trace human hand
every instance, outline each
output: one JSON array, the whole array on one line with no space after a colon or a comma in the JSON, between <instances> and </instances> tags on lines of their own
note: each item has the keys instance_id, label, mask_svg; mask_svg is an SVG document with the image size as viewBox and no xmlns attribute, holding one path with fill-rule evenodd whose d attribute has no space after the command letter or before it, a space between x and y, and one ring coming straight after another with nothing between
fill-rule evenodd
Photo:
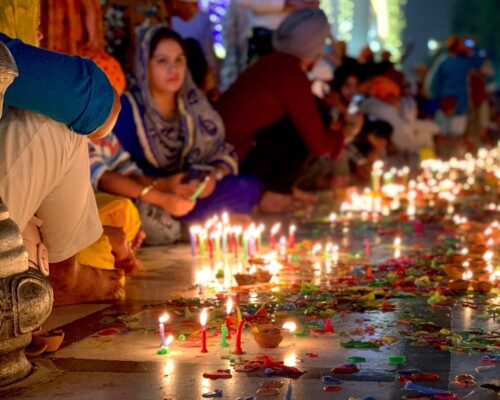
<instances>
[{"instance_id":1,"label":"human hand","mask_svg":"<svg viewBox=\"0 0 500 400\"><path fill-rule=\"evenodd\" d=\"M184 182L187 176L187 173L178 173L167 177L159 178L156 183L156 188L162 192L169 193L184 197L189 198L194 194L199 185L198 181L194 181Z\"/></svg>"},{"instance_id":2,"label":"human hand","mask_svg":"<svg viewBox=\"0 0 500 400\"><path fill-rule=\"evenodd\" d=\"M353 114L345 113L345 124L343 129L344 139L344 143L348 143L352 141L355 137L361 131L364 121L364 115L360 112Z\"/></svg>"},{"instance_id":3,"label":"human hand","mask_svg":"<svg viewBox=\"0 0 500 400\"><path fill-rule=\"evenodd\" d=\"M193 209L197 202L191 199L191 198L169 194L163 193L162 198L159 205L168 213L174 217L178 217L183 216L187 214Z\"/></svg>"}]
</instances>

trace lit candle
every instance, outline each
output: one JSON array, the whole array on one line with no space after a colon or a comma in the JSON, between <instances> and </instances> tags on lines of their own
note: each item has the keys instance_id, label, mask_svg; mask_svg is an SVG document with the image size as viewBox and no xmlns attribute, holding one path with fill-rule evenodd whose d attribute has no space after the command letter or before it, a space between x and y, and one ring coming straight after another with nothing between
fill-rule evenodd
<instances>
[{"instance_id":1,"label":"lit candle","mask_svg":"<svg viewBox=\"0 0 500 400\"><path fill-rule=\"evenodd\" d=\"M280 239L280 256L285 257L286 257L286 252L287 240L285 236L282 236Z\"/></svg>"},{"instance_id":2,"label":"lit candle","mask_svg":"<svg viewBox=\"0 0 500 400\"><path fill-rule=\"evenodd\" d=\"M169 314L165 313L159 318L159 328L160 342L160 346L165 346L165 327L164 325L167 320L168 322L169 316Z\"/></svg>"},{"instance_id":3,"label":"lit candle","mask_svg":"<svg viewBox=\"0 0 500 400\"><path fill-rule=\"evenodd\" d=\"M201 313L200 316L200 322L202 330L202 348L201 352L203 353L207 353L208 352L207 347L206 325L207 321L207 310L208 309L204 308Z\"/></svg>"},{"instance_id":4,"label":"lit candle","mask_svg":"<svg viewBox=\"0 0 500 400\"><path fill-rule=\"evenodd\" d=\"M337 264L339 260L339 246L337 245L333 245L332 248L332 260L334 264Z\"/></svg>"},{"instance_id":5,"label":"lit candle","mask_svg":"<svg viewBox=\"0 0 500 400\"><path fill-rule=\"evenodd\" d=\"M312 252L312 257L315 258L319 251L320 252L322 248L322 245L319 243L317 243L312 247L311 254Z\"/></svg>"},{"instance_id":6,"label":"lit candle","mask_svg":"<svg viewBox=\"0 0 500 400\"><path fill-rule=\"evenodd\" d=\"M190 234L191 250L192 256L194 257L196 256L196 252L197 234L199 233L200 227L196 226L192 226L194 227L190 227Z\"/></svg>"},{"instance_id":7,"label":"lit candle","mask_svg":"<svg viewBox=\"0 0 500 400\"><path fill-rule=\"evenodd\" d=\"M375 193L380 191L380 179L383 173L382 170L384 163L380 160L376 160L373 164L371 175L372 181L372 189Z\"/></svg>"},{"instance_id":8,"label":"lit candle","mask_svg":"<svg viewBox=\"0 0 500 400\"><path fill-rule=\"evenodd\" d=\"M240 321L238 326L236 340L236 345L235 354L239 355L244 354L243 350L242 349L241 340L242 332L246 322L244 319Z\"/></svg>"},{"instance_id":9,"label":"lit candle","mask_svg":"<svg viewBox=\"0 0 500 400\"><path fill-rule=\"evenodd\" d=\"M370 240L368 239L364 239L364 245L365 253L365 257L370 257L371 253L370 244Z\"/></svg>"},{"instance_id":10,"label":"lit candle","mask_svg":"<svg viewBox=\"0 0 500 400\"><path fill-rule=\"evenodd\" d=\"M271 228L270 235L270 247L273 251L275 248L276 244L275 239L276 241L276 235L279 231L281 227L281 225L282 224L278 223Z\"/></svg>"},{"instance_id":11,"label":"lit candle","mask_svg":"<svg viewBox=\"0 0 500 400\"><path fill-rule=\"evenodd\" d=\"M396 237L394 240L394 245L395 249L394 254L394 258L400 258L401 256L401 239L400 237Z\"/></svg>"},{"instance_id":12,"label":"lit candle","mask_svg":"<svg viewBox=\"0 0 500 400\"><path fill-rule=\"evenodd\" d=\"M289 232L288 247L290 248L294 248L295 246L295 236L296 226L292 224L289 228Z\"/></svg>"},{"instance_id":13,"label":"lit candle","mask_svg":"<svg viewBox=\"0 0 500 400\"><path fill-rule=\"evenodd\" d=\"M296 323L291 321L287 321L282 325L282 329L289 331L291 333L295 332L297 328L297 327Z\"/></svg>"},{"instance_id":14,"label":"lit candle","mask_svg":"<svg viewBox=\"0 0 500 400\"><path fill-rule=\"evenodd\" d=\"M170 334L165 340L163 347L165 354L169 354L170 350L169 349L169 345L173 342L174 338L172 334Z\"/></svg>"},{"instance_id":15,"label":"lit candle","mask_svg":"<svg viewBox=\"0 0 500 400\"><path fill-rule=\"evenodd\" d=\"M231 316L233 305L233 300L230 296L227 301L226 308L226 325L228 333L227 335L227 339L231 339Z\"/></svg>"},{"instance_id":16,"label":"lit candle","mask_svg":"<svg viewBox=\"0 0 500 400\"><path fill-rule=\"evenodd\" d=\"M229 344L227 343L228 335L229 334L228 329L226 325L222 324L221 327L221 347L224 348L229 347Z\"/></svg>"}]
</instances>

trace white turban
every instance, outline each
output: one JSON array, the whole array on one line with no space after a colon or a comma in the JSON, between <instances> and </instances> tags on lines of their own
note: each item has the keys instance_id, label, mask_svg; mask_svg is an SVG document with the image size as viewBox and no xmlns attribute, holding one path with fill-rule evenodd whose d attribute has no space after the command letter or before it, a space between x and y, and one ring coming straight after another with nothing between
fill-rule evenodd
<instances>
[{"instance_id":1,"label":"white turban","mask_svg":"<svg viewBox=\"0 0 500 400\"><path fill-rule=\"evenodd\" d=\"M295 56L301 59L322 55L325 42L330 33L330 26L326 16L322 10L312 7L295 11L286 17L285 19L274 33L273 38L273 47L277 51Z\"/></svg>"}]
</instances>

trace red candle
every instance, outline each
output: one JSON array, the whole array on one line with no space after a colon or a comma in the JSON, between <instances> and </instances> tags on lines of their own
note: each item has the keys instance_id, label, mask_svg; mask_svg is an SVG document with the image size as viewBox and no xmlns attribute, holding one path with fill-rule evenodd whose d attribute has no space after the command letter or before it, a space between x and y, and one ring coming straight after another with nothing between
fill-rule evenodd
<instances>
[{"instance_id":1,"label":"red candle","mask_svg":"<svg viewBox=\"0 0 500 400\"><path fill-rule=\"evenodd\" d=\"M324 328L324 332L327 333L331 333L335 332L334 328L333 328L331 320L329 318L325 320Z\"/></svg>"},{"instance_id":2,"label":"red candle","mask_svg":"<svg viewBox=\"0 0 500 400\"><path fill-rule=\"evenodd\" d=\"M236 345L235 354L242 355L240 354L244 354L244 353L241 346L241 337L244 326L246 322L247 321L243 320L239 322L236 339Z\"/></svg>"},{"instance_id":3,"label":"red candle","mask_svg":"<svg viewBox=\"0 0 500 400\"><path fill-rule=\"evenodd\" d=\"M370 257L371 252L370 245L370 241L369 239L365 239L364 241L365 253L365 257Z\"/></svg>"},{"instance_id":4,"label":"red candle","mask_svg":"<svg viewBox=\"0 0 500 400\"><path fill-rule=\"evenodd\" d=\"M228 332L226 339L231 339L231 316L233 305L233 300L230 296L230 298L228 298L226 308L226 315L227 313L226 320L226 325Z\"/></svg>"},{"instance_id":5,"label":"red candle","mask_svg":"<svg viewBox=\"0 0 500 400\"><path fill-rule=\"evenodd\" d=\"M213 257L213 243L211 238L209 236L207 239L207 245L209 252L209 256L211 260Z\"/></svg>"},{"instance_id":6,"label":"red candle","mask_svg":"<svg viewBox=\"0 0 500 400\"><path fill-rule=\"evenodd\" d=\"M201 313L200 316L200 322L202 329L202 348L201 352L204 353L208 353L206 340L207 342L206 331L207 314L207 310L208 309L204 308Z\"/></svg>"},{"instance_id":7,"label":"red candle","mask_svg":"<svg viewBox=\"0 0 500 400\"><path fill-rule=\"evenodd\" d=\"M295 233L296 229L295 225L291 225L289 229L289 232L288 247L291 248L291 249L295 247Z\"/></svg>"}]
</instances>

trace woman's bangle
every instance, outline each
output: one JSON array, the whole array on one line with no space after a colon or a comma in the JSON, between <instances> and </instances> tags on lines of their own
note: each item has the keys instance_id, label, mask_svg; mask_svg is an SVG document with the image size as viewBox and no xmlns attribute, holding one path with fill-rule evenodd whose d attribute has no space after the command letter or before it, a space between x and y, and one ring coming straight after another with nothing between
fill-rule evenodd
<instances>
[{"instance_id":1,"label":"woman's bangle","mask_svg":"<svg viewBox=\"0 0 500 400\"><path fill-rule=\"evenodd\" d=\"M152 190L156 188L157 180L158 179L154 179L150 185L144 187L138 197L138 199L142 199L145 196Z\"/></svg>"}]
</instances>

